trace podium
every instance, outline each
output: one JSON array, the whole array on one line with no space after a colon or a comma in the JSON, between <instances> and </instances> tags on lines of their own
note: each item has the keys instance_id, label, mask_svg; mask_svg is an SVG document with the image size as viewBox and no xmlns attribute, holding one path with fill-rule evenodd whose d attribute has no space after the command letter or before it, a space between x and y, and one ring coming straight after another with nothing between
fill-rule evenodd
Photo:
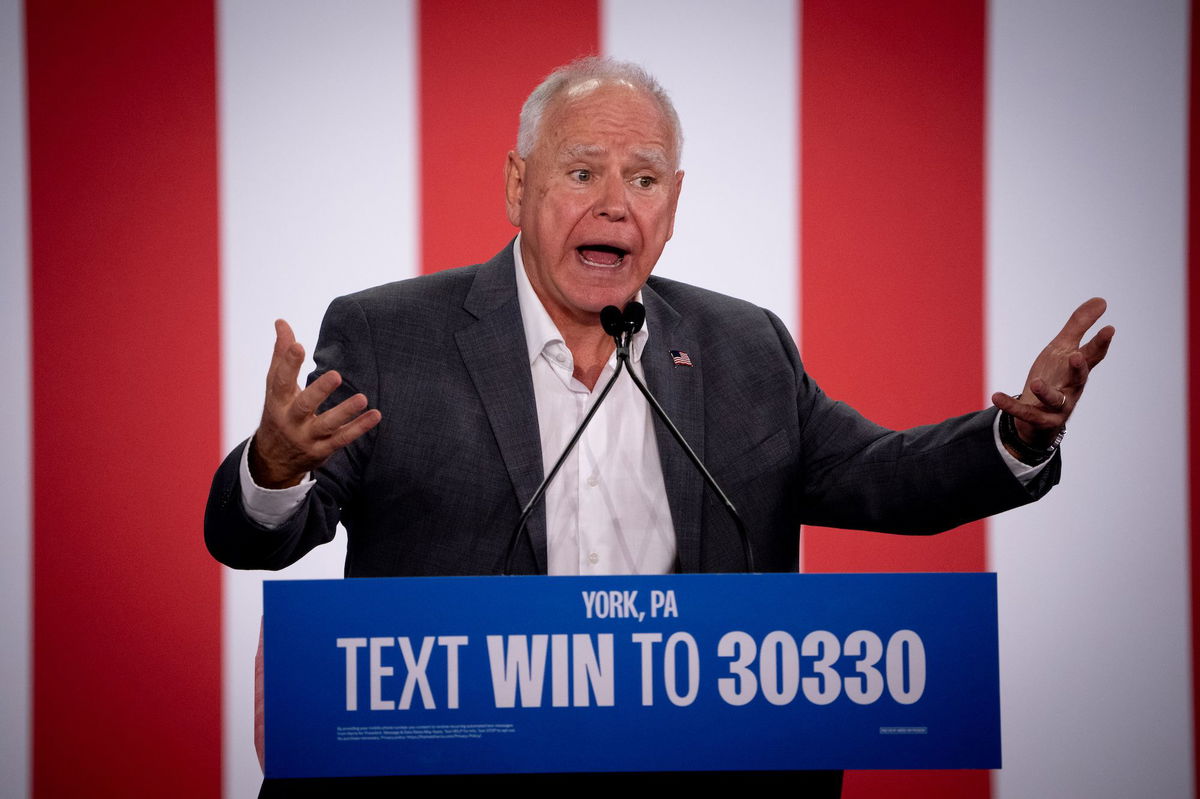
<instances>
[{"instance_id":1,"label":"podium","mask_svg":"<svg viewBox=\"0 0 1200 799\"><path fill-rule=\"evenodd\" d=\"M678 575L635 577L488 577L273 581L263 584L267 778L627 772L764 771L808 769L951 769L1000 767L999 693L995 574Z\"/></svg>"}]
</instances>

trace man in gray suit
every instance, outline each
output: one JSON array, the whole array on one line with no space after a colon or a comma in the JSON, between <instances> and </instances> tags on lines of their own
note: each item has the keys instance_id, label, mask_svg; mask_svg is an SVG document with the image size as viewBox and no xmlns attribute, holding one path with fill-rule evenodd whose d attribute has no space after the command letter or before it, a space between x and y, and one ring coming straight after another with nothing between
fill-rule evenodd
<instances>
[{"instance_id":1,"label":"man in gray suit","mask_svg":"<svg viewBox=\"0 0 1200 799\"><path fill-rule=\"evenodd\" d=\"M740 301L650 275L672 229L684 173L678 168L682 137L677 116L661 86L635 65L587 58L556 71L532 94L522 111L518 145L506 162L506 211L521 236L487 263L372 289L332 303L315 352L317 371L306 389L295 384L304 353L285 322L279 321L262 422L251 441L235 450L217 472L206 515L206 540L215 558L237 568L281 568L332 537L340 520L349 532L346 576L487 574L501 571L510 527L578 420L574 414L615 366L612 340L597 323L600 309L640 297L648 312L633 363L745 516L758 570L795 570L799 525L805 523L904 533L934 533L1038 498L1058 480L1057 443L1092 368L1103 358L1114 331L1107 326L1081 348L1081 338L1105 309L1099 298L1084 303L1035 362L1020 396L994 395L1003 416L988 410L909 431L886 431L824 395L806 374L788 332L772 314ZM734 525L624 379L626 398L615 392L597 418L602 437L531 518L528 539L513 562L520 573L587 573L744 570L746 564ZM571 484L600 488L598 505Z\"/></svg>"}]
</instances>

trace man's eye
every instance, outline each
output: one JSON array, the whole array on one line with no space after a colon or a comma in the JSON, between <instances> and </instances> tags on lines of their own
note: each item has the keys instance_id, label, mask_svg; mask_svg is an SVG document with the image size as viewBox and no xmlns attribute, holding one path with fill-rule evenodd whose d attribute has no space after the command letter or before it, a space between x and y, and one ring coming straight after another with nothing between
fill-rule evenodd
<instances>
[{"instance_id":1,"label":"man's eye","mask_svg":"<svg viewBox=\"0 0 1200 799\"><path fill-rule=\"evenodd\" d=\"M575 179L580 182L589 182L592 176L589 170L583 169L579 169L572 173Z\"/></svg>"},{"instance_id":2,"label":"man's eye","mask_svg":"<svg viewBox=\"0 0 1200 799\"><path fill-rule=\"evenodd\" d=\"M645 189L655 186L656 180L651 176L644 175L636 177L633 181L637 187Z\"/></svg>"}]
</instances>

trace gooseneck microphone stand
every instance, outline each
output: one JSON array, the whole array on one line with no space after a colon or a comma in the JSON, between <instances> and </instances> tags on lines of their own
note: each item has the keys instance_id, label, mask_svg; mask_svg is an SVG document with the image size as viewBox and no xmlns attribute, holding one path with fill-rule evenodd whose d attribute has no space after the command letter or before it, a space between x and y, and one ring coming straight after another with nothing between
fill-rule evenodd
<instances>
[{"instance_id":1,"label":"gooseneck microphone stand","mask_svg":"<svg viewBox=\"0 0 1200 799\"><path fill-rule=\"evenodd\" d=\"M585 416L582 422L549 472L539 485L531 498L525 506L511 535L503 572L504 576L511 574L511 564L522 534L526 527L529 516L562 466L619 377L626 364L620 357L613 375L605 385L599 397ZM620 312L613 306L607 306L604 311L613 310L620 318ZM605 330L611 334L608 324L604 322L605 316L602 311L602 322L605 326ZM618 340L618 349L623 345L628 352L628 340L622 345ZM631 331L626 338L631 339L633 334Z\"/></svg>"},{"instance_id":2,"label":"gooseneck microphone stand","mask_svg":"<svg viewBox=\"0 0 1200 799\"><path fill-rule=\"evenodd\" d=\"M704 479L707 484L720 500L737 528L742 545L747 572L754 573L754 563L752 549L746 527L734 505L693 450L648 388L630 365L627 372L656 415L677 442ZM627 305L620 319L625 329L633 328L628 338L643 326L645 316L645 308L634 300ZM618 364L629 360L630 356L628 345L622 347L618 338L617 351ZM610 306L603 311L611 311L619 313L615 307ZM607 323L604 328L612 334ZM604 312L602 312L602 324L604 319Z\"/></svg>"},{"instance_id":3,"label":"gooseneck microphone stand","mask_svg":"<svg viewBox=\"0 0 1200 799\"><path fill-rule=\"evenodd\" d=\"M637 375L630 362L630 346L634 334L641 330L645 320L645 308L639 303L634 301L627 304L624 313L614 306L606 306L601 313L601 323L607 333L613 337L616 347L617 367L612 376L553 466L525 506L511 535L503 573L511 575L511 564L530 514L565 461L624 369L629 375L656 415L677 442L708 485L719 498L737 528L742 545L747 572L754 572L752 549L744 523L734 506L642 380Z\"/></svg>"}]
</instances>

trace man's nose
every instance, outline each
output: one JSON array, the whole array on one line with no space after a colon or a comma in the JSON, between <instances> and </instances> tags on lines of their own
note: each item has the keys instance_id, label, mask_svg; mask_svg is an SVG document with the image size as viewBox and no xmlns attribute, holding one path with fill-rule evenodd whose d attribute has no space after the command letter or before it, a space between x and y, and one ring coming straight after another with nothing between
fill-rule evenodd
<instances>
[{"instance_id":1,"label":"man's nose","mask_svg":"<svg viewBox=\"0 0 1200 799\"><path fill-rule=\"evenodd\" d=\"M625 182L621 176L606 176L602 181L596 201L593 207L593 214L597 217L606 218L612 221L618 221L624 219L627 213L627 199Z\"/></svg>"}]
</instances>

